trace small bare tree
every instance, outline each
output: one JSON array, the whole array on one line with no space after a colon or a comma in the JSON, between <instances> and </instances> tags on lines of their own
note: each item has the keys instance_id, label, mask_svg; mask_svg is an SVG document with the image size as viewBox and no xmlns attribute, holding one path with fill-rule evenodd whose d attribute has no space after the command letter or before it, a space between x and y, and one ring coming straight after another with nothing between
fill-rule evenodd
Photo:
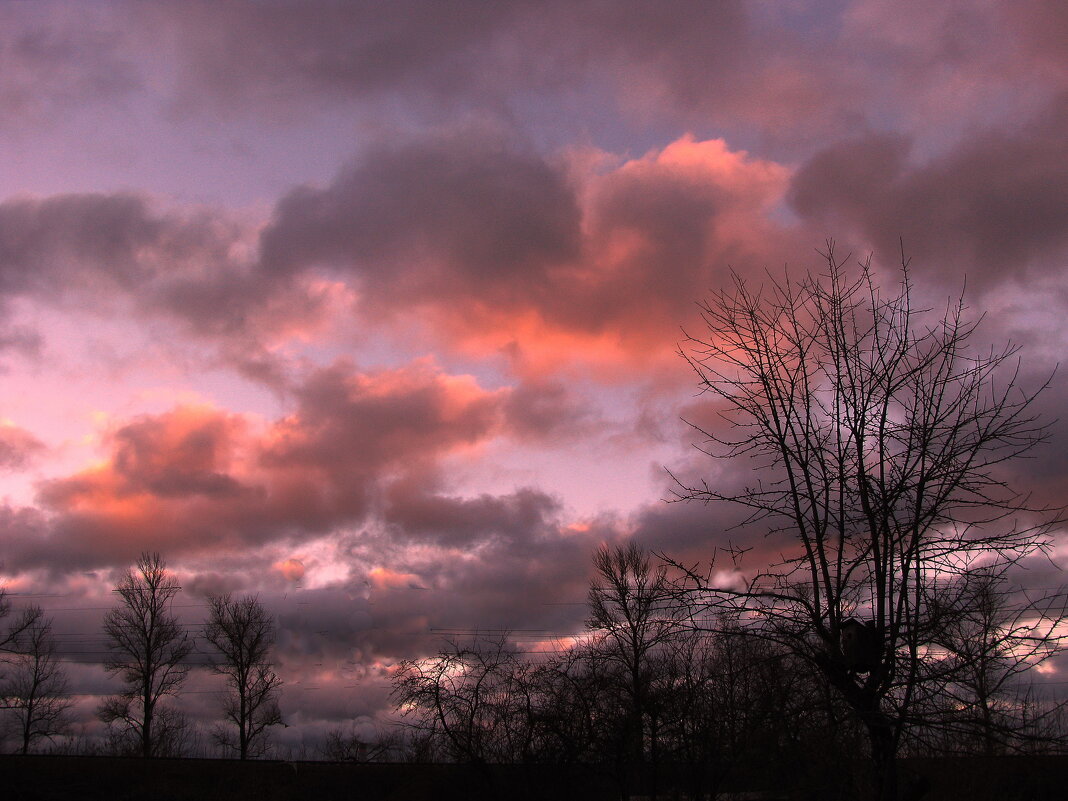
<instances>
[{"instance_id":1,"label":"small bare tree","mask_svg":"<svg viewBox=\"0 0 1068 801\"><path fill-rule=\"evenodd\" d=\"M13 714L17 727L21 753L28 753L33 743L43 738L50 739L67 731L70 725L68 714L72 702L67 695L67 678L57 655L51 631L52 621L43 617L38 608L31 609L33 622L21 632L13 644L15 652L3 689L4 704Z\"/></svg>"},{"instance_id":2,"label":"small bare tree","mask_svg":"<svg viewBox=\"0 0 1068 801\"><path fill-rule=\"evenodd\" d=\"M936 317L914 305L907 261L903 259L897 288L884 294L868 262L852 275L830 245L824 255L826 272L753 290L741 277L702 305L706 332L688 338L684 354L703 388L721 407L727 431L704 429L704 451L713 457L749 459L759 478L740 492L680 481L680 499L731 502L749 510L749 523L765 520L783 555L781 562L740 575L745 586L714 583L706 572L689 567L689 587L706 605L731 612L755 633L782 644L817 667L863 723L869 735L877 798L891 798L895 792L894 756L927 675L935 675L936 639L945 609L968 609L945 597L955 578L981 562L1000 572L1045 547L1047 529L1026 498L1007 484L1004 463L1026 454L1047 437L1032 408L1038 390L1021 389L1016 347L977 353L969 345L977 324L967 321L960 298Z\"/></svg>"},{"instance_id":3,"label":"small bare tree","mask_svg":"<svg viewBox=\"0 0 1068 801\"><path fill-rule=\"evenodd\" d=\"M1066 614L1066 597L1061 593L1033 595L1008 590L1006 578L987 565L960 576L948 594L951 607L941 611L943 623L935 637L935 643L944 656L935 663L933 706L941 728L955 750L977 750L985 756L1024 751L1052 740L1048 725L1068 702L1040 705L1026 674L1063 650L1066 636L1059 627Z\"/></svg>"},{"instance_id":4,"label":"small bare tree","mask_svg":"<svg viewBox=\"0 0 1068 801\"><path fill-rule=\"evenodd\" d=\"M443 753L453 760L481 765L489 763L524 761L534 738L525 690L532 667L523 661L504 635L494 639L477 640L468 645L457 642L448 642L435 657L419 660L404 660L393 679L392 698L419 733L430 737Z\"/></svg>"},{"instance_id":5,"label":"small bare tree","mask_svg":"<svg viewBox=\"0 0 1068 801\"><path fill-rule=\"evenodd\" d=\"M217 736L220 744L237 752L241 760L262 753L266 747L266 727L282 723L277 698L282 681L273 670L271 650L274 642L274 624L261 603L251 595L234 601L230 595L209 597L209 618L204 628L204 637L216 652L211 655L213 671L227 678L228 692L224 709L227 719L237 727L236 741L227 732Z\"/></svg>"},{"instance_id":6,"label":"small bare tree","mask_svg":"<svg viewBox=\"0 0 1068 801\"><path fill-rule=\"evenodd\" d=\"M20 643L27 632L40 622L42 613L39 607L33 606L23 609L12 618L12 605L10 597L5 587L0 586L0 624L7 624L0 631L0 693L6 692L9 679L10 663L15 660L14 656L21 648ZM3 696L0 700L0 708L8 708L14 702Z\"/></svg>"},{"instance_id":7,"label":"small bare tree","mask_svg":"<svg viewBox=\"0 0 1068 801\"><path fill-rule=\"evenodd\" d=\"M166 696L177 693L188 672L187 660L193 644L182 625L170 611L171 602L180 589L178 582L167 573L165 561L159 553L142 553L133 571L127 571L115 591L120 595L119 604L105 615L104 632L111 653L104 665L107 672L120 674L127 687L123 692L106 700L97 711L104 723L122 726L121 735L136 738L142 757L160 756L160 746L170 742L167 726L181 716L164 714L160 702Z\"/></svg>"},{"instance_id":8,"label":"small bare tree","mask_svg":"<svg viewBox=\"0 0 1068 801\"><path fill-rule=\"evenodd\" d=\"M351 723L347 729L339 725L329 730L318 748L319 755L326 761L364 763L390 761L392 757L403 753L404 744L399 732L374 727L373 733L359 732Z\"/></svg>"}]
</instances>

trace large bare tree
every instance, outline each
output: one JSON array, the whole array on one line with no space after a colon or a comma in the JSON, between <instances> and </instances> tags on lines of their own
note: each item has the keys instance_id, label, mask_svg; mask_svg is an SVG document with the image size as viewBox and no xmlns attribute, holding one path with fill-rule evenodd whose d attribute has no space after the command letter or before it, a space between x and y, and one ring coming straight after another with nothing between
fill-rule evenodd
<instances>
[{"instance_id":1,"label":"large bare tree","mask_svg":"<svg viewBox=\"0 0 1068 801\"><path fill-rule=\"evenodd\" d=\"M746 460L755 470L753 483L738 492L702 482L680 482L678 497L706 502L726 501L748 509L748 523L763 523L783 555L779 563L737 574L742 583L718 582L687 565L692 599L730 613L755 634L778 642L815 665L858 717L868 733L874 765L874 796L887 799L895 793L894 755L928 677L943 673L937 642L946 625L945 610L966 610L970 582L959 580L980 567L999 576L1046 545L1047 526L1040 511L1008 484L1006 464L1043 442L1047 431L1032 409L1040 387L1023 389L1015 346L983 351L971 347L977 324L968 320L960 297L936 315L915 305L907 260L881 284L869 261L851 269L829 242L821 272L772 282L755 289L740 277L702 304L704 332L688 338L683 350L703 389L720 409L725 424L703 428L704 450L713 457Z\"/></svg>"},{"instance_id":2,"label":"large bare tree","mask_svg":"<svg viewBox=\"0 0 1068 801\"><path fill-rule=\"evenodd\" d=\"M209 617L204 629L204 637L214 650L210 657L213 671L227 678L228 692L224 709L227 719L237 727L237 740L225 733L218 738L221 744L237 752L241 760L263 752L267 727L281 723L281 715L277 701L281 680L273 669L271 649L274 642L274 623L256 597L248 596L235 600L229 595L209 597Z\"/></svg>"},{"instance_id":3,"label":"large bare tree","mask_svg":"<svg viewBox=\"0 0 1068 801\"><path fill-rule=\"evenodd\" d=\"M110 725L117 724L123 727L123 733L136 739L142 757L160 756L160 746L171 741L167 726L181 717L162 713L161 700L177 693L188 672L187 658L193 647L192 640L171 610L171 602L181 588L176 579L166 571L166 562L159 553L143 553L132 570L128 570L115 590L121 600L105 615L104 632L111 653L105 663L106 671L120 675L127 686L122 693L107 699L98 710L99 717Z\"/></svg>"}]
</instances>

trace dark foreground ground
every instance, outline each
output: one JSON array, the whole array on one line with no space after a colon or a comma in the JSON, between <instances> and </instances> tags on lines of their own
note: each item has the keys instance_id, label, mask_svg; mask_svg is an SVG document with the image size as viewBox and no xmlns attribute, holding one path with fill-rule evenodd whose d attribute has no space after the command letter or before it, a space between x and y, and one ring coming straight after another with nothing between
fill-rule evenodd
<instances>
[{"instance_id":1,"label":"dark foreground ground","mask_svg":"<svg viewBox=\"0 0 1068 801\"><path fill-rule=\"evenodd\" d=\"M246 762L200 759L166 759L144 760L134 758L0 755L0 799L16 801L129 801L144 799L158 801L287 801L295 799L314 801L448 801L463 799L496 799L573 801L619 800L619 789L609 772L584 769L569 772L559 768L531 766L494 766L480 770L469 766L413 764L365 764L265 761ZM903 760L902 768L911 801L920 798L930 801L1063 801L1068 798L1068 760L1068 756ZM758 776L741 780L721 797L733 801L767 799L814 801L849 798L849 793L827 787L771 787ZM670 777L662 775L659 798L686 798L668 787Z\"/></svg>"}]
</instances>

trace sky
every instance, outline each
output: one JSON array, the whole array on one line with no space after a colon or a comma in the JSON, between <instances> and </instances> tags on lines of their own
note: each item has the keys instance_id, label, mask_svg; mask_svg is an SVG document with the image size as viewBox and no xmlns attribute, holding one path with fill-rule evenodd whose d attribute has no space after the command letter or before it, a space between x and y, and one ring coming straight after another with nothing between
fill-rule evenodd
<instances>
[{"instance_id":1,"label":"sky","mask_svg":"<svg viewBox=\"0 0 1068 801\"><path fill-rule=\"evenodd\" d=\"M749 2L511 1L72 3L0 2L0 576L17 604L39 603L53 619L78 699L78 724L92 734L94 705L120 685L101 671L100 619L117 580L142 551L160 551L184 587L175 608L194 633L209 592L255 593L277 618L285 747L311 749L323 730L340 724L368 732L387 717L390 669L402 659L432 654L445 631L524 629L534 650L581 629L594 548L631 539L682 559L708 559L738 511L672 502L669 472L741 487L752 467L707 460L686 423L708 413L679 351L685 330L698 330L697 303L737 273L756 281L816 267L827 239L889 271L905 245L919 296L936 305L963 291L985 342L1020 345L1024 381L1037 386L1057 368L1068 334L1068 6L1030 0L975 2L753 0ZM1051 445L1015 467L1014 481L1044 502L1062 504L1068 471L1068 426L1053 423ZM194 670L182 706L206 726L218 713L217 678ZM1060 541L1026 579L1037 588L1059 585L1068 545ZM1055 421L1068 397L1062 369L1038 404Z\"/></svg>"}]
</instances>

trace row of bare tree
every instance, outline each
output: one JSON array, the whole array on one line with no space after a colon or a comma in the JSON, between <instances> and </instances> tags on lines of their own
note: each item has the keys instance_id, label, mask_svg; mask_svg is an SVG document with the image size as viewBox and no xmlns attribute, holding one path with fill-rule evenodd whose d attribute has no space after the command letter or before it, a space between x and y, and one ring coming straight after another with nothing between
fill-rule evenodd
<instances>
[{"instance_id":1,"label":"row of bare tree","mask_svg":"<svg viewBox=\"0 0 1068 801\"><path fill-rule=\"evenodd\" d=\"M654 796L670 790L694 799L713 798L728 785L742 781L836 788L843 798L862 797L871 790L870 747L862 721L813 663L751 631L742 620L708 619L707 612L637 545L598 550L585 639L550 653L524 654L507 636L450 641L434 658L404 661L394 680L394 699L415 730L414 751L423 760L475 763L543 763L608 771L623 792ZM1026 645L1008 596L988 582L965 620L956 616L939 638L941 649L936 669L921 681L922 700L912 704L904 751L918 755L1038 753L1067 744L1061 704L1038 697L1018 675L1052 650L1048 640L1041 654Z\"/></svg>"},{"instance_id":2,"label":"row of bare tree","mask_svg":"<svg viewBox=\"0 0 1068 801\"><path fill-rule=\"evenodd\" d=\"M114 589L120 600L105 616L103 629L109 653L104 665L108 673L118 675L124 684L122 691L105 699L96 712L107 727L114 751L151 757L176 753L189 727L180 710L166 699L176 697L188 675L196 641L170 608L180 587L159 553L144 553ZM255 596L214 595L208 598L208 619L199 629L209 668L226 679L223 714L231 726L221 727L213 734L220 746L243 759L263 753L266 728L282 721L277 701L281 681L272 666L273 621ZM53 738L67 731L72 700L67 693L67 680L52 632L52 622L38 607L30 607L16 616L0 639L0 655L5 656L0 682L2 706L17 724L21 753L27 753L35 741ZM10 599L0 593L0 620L11 616Z\"/></svg>"}]
</instances>

